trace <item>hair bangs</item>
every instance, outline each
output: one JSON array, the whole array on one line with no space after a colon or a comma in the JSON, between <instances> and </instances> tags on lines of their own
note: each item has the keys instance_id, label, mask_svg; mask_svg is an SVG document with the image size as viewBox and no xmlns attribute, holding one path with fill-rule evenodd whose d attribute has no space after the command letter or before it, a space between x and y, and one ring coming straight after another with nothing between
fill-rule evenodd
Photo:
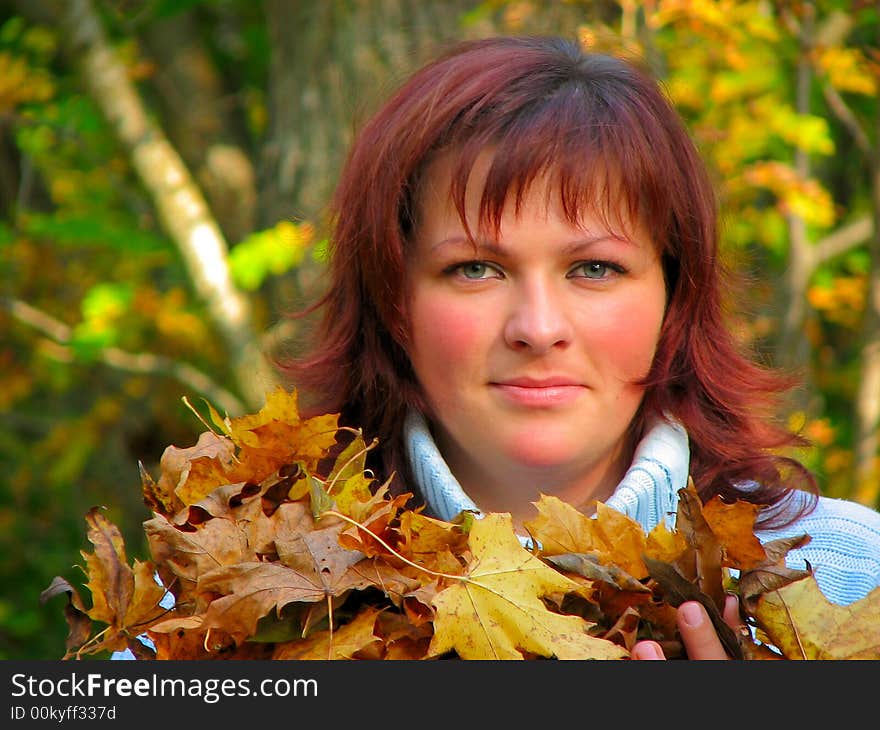
<instances>
[{"instance_id":1,"label":"hair bangs","mask_svg":"<svg viewBox=\"0 0 880 730\"><path fill-rule=\"evenodd\" d=\"M452 157L451 197L467 234L476 237L466 218L467 190L476 159L487 151L492 157L480 197L478 229L497 235L504 209L512 204L517 215L527 194L539 183L549 195L557 195L565 219L578 227L588 215L598 218L611 232L627 235L634 224L645 227L660 250L668 250L673 207L668 181L676 169L670 151L657 150L656 131L645 129L644 117L628 106L617 107L594 95L587 95L580 84L565 84L552 95L526 106L463 117L454 132L446 138L442 153Z\"/></svg>"}]
</instances>

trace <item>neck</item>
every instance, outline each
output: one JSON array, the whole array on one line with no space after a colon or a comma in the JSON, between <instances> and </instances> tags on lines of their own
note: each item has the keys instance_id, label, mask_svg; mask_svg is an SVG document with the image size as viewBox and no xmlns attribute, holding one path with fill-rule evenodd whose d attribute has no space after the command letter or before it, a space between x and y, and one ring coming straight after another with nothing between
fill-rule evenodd
<instances>
[{"instance_id":1,"label":"neck","mask_svg":"<svg viewBox=\"0 0 880 730\"><path fill-rule=\"evenodd\" d=\"M632 459L634 448L628 441L594 462L576 467L549 465L531 466L510 462L491 462L474 457L437 434L436 439L439 450L464 490L484 512L509 512L518 524L536 515L533 504L543 495L554 496L588 514L593 512L597 501L604 501L611 496L624 474Z\"/></svg>"}]
</instances>

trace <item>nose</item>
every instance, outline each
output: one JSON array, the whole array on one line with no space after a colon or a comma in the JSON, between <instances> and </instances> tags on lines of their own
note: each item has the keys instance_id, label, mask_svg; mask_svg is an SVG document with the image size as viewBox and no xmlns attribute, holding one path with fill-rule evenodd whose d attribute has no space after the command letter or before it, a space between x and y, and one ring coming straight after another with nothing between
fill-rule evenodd
<instances>
[{"instance_id":1,"label":"nose","mask_svg":"<svg viewBox=\"0 0 880 730\"><path fill-rule=\"evenodd\" d=\"M567 310L564 299L547 281L528 281L510 291L512 298L509 315L505 323L504 336L508 346L518 350L527 350L540 354L555 348L567 346L571 342L572 334L570 314Z\"/></svg>"}]
</instances>

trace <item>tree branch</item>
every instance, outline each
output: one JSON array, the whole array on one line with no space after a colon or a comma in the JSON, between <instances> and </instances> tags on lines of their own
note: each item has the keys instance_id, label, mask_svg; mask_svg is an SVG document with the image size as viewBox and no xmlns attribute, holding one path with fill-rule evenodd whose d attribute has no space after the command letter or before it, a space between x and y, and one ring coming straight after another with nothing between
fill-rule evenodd
<instances>
[{"instance_id":1,"label":"tree branch","mask_svg":"<svg viewBox=\"0 0 880 730\"><path fill-rule=\"evenodd\" d=\"M814 269L835 257L846 252L870 239L874 229L872 218L866 215L820 239L815 245L812 264Z\"/></svg>"},{"instance_id":2,"label":"tree branch","mask_svg":"<svg viewBox=\"0 0 880 730\"><path fill-rule=\"evenodd\" d=\"M237 397L217 384L207 375L193 366L163 356L150 353L131 353L115 347L108 347L99 350L98 359L107 365L119 370L140 374L165 376L173 378L185 386L204 396L220 410L232 415L245 413L245 406ZM69 345L74 332L68 325L26 302L16 299L3 299L3 304L15 319L47 336L61 347L56 357L73 359L72 349Z\"/></svg>"},{"instance_id":3,"label":"tree branch","mask_svg":"<svg viewBox=\"0 0 880 730\"><path fill-rule=\"evenodd\" d=\"M873 154L871 144L865 132L862 128L854 114L837 90L831 85L826 83L822 85L823 94L830 107L839 120L849 132L862 152L869 157Z\"/></svg>"}]
</instances>

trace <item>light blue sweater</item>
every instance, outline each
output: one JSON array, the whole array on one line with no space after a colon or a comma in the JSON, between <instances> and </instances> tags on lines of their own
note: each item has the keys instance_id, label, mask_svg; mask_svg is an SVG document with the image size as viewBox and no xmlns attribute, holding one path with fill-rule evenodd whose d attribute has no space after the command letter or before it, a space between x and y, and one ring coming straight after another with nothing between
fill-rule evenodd
<instances>
[{"instance_id":1,"label":"light blue sweater","mask_svg":"<svg viewBox=\"0 0 880 730\"><path fill-rule=\"evenodd\" d=\"M789 551L785 561L790 568L805 569L808 561L820 589L830 602L843 605L859 600L880 584L880 513L852 501L820 497L815 510L786 528L760 531L755 534L762 542L806 533L812 538L806 546ZM686 486L689 468L689 448L687 432L680 424L658 419L649 429L637 448L631 465L613 495L604 503L636 520L647 534L663 519L669 528L673 526L678 503L678 490ZM458 483L438 450L423 416L415 411L408 413L405 428L408 456L415 482L431 514L449 522L463 510L480 511ZM809 499L809 494L794 492L791 505L796 506L796 500Z\"/></svg>"}]
</instances>

